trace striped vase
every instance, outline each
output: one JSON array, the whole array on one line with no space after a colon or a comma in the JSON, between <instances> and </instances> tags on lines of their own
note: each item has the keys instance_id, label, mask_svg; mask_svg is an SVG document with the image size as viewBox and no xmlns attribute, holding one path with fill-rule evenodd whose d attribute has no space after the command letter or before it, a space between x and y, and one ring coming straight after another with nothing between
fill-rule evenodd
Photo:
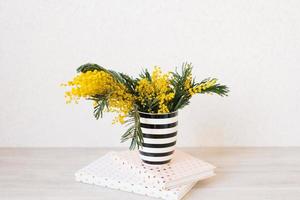
<instances>
[{"instance_id":1,"label":"striped vase","mask_svg":"<svg viewBox=\"0 0 300 200\"><path fill-rule=\"evenodd\" d=\"M171 161L175 148L177 132L178 117L177 119L178 112L176 111L171 113L161 114L149 113L139 112L140 118L140 123L142 131L143 137L144 142L142 144L142 148L139 149L140 156L143 162L148 164L157 165L165 164Z\"/></svg>"}]
</instances>

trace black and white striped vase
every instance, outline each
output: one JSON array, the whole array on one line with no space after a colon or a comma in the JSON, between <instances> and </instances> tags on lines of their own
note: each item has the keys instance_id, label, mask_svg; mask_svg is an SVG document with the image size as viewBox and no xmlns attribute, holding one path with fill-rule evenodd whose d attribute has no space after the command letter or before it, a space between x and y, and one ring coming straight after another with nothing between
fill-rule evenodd
<instances>
[{"instance_id":1,"label":"black and white striped vase","mask_svg":"<svg viewBox=\"0 0 300 200\"><path fill-rule=\"evenodd\" d=\"M143 162L148 164L157 165L165 164L171 161L175 148L176 141L177 135L178 113L176 110L175 112L163 114L149 113L139 112L141 129L142 129L143 139L142 148L139 149L140 156Z\"/></svg>"}]
</instances>

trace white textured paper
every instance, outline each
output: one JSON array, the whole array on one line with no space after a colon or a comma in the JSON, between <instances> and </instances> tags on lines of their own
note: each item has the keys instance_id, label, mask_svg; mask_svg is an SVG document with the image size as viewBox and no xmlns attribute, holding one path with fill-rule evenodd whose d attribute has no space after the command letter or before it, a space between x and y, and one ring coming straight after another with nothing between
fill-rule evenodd
<instances>
[{"instance_id":1,"label":"white textured paper","mask_svg":"<svg viewBox=\"0 0 300 200\"><path fill-rule=\"evenodd\" d=\"M134 175L134 171L127 170L123 165L119 165L114 162L113 159L112 153L109 153L97 160L75 173L76 180L84 183L93 184L110 188L115 189L119 189L124 191L133 192L139 194L160 198L168 200L179 200L192 188L195 183L190 183L190 184L168 190L162 190L154 186L152 187L147 186L144 180L135 174Z\"/></svg>"},{"instance_id":2,"label":"white textured paper","mask_svg":"<svg viewBox=\"0 0 300 200\"><path fill-rule=\"evenodd\" d=\"M163 165L149 165L142 162L137 151L124 151L113 153L114 159L129 170L133 170L137 174L143 178L144 178L148 185L155 185L163 189L169 189L174 187L192 182L200 181L204 177L214 175L215 166L201 160L179 150L175 150L174 157L171 162Z\"/></svg>"}]
</instances>

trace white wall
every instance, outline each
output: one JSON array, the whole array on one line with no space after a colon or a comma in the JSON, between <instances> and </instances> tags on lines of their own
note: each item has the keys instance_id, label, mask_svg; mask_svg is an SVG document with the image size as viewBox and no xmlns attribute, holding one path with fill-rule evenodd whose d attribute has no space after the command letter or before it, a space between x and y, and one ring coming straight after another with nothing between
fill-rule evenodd
<instances>
[{"instance_id":1,"label":"white wall","mask_svg":"<svg viewBox=\"0 0 300 200\"><path fill-rule=\"evenodd\" d=\"M99 1L95 0L85 1L76 0L32 1L0 0L0 111L0 146L128 146L119 144L120 135L126 129L111 124L112 115L108 115L102 120L93 120L91 104L84 102L78 105L66 105L63 96L64 89L60 88L59 84L70 79L75 73L76 67L87 62L93 62L136 76L141 68L159 65L166 70L173 69L184 61L190 61L195 65L194 74L200 79L209 76L214 76L230 86L231 92L229 98L222 98L215 96L198 96L192 100L191 105L180 112L180 123L179 146L300 146L300 127L299 123L300 105L300 11L300 1L279 0L267 1L239 0L223 1L219 0L203 1L149 1Z\"/></svg>"}]
</instances>

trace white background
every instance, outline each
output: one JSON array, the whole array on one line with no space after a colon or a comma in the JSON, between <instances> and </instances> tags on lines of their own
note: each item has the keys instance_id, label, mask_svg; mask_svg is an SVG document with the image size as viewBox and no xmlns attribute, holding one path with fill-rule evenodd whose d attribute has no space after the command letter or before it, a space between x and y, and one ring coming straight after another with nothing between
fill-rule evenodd
<instances>
[{"instance_id":1,"label":"white background","mask_svg":"<svg viewBox=\"0 0 300 200\"><path fill-rule=\"evenodd\" d=\"M279 0L267 1L240 0L222 1L215 0L207 1L143 1L139 0L129 1L86 1L76 0L36 1L0 0L0 146L78 146L91 147L128 146L119 142L120 135L126 129L117 125L111 125L112 116L107 114L103 120L93 120L91 103L83 102L78 105L66 105L63 95L64 89L59 87L60 83L68 81L75 73L75 69L81 64L92 62L136 76L143 67L151 68L155 65L161 66L165 71L172 70L183 62L188 61L194 64L194 75L200 80L209 76L218 78L221 82L230 86L231 92L229 97L223 98L216 96L198 96L192 99L190 106L180 111L178 146L300 146L300 127L299 123L300 101L299 77L300 73L300 1Z\"/></svg>"}]
</instances>

